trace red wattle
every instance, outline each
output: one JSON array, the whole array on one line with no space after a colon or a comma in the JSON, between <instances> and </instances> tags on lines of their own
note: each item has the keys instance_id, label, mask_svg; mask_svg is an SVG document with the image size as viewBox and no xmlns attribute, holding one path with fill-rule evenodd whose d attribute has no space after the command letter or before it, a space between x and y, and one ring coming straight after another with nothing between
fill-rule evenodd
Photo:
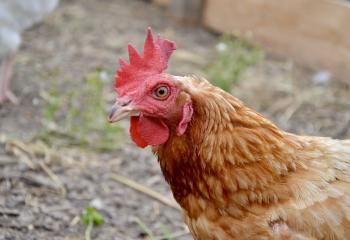
<instances>
[{"instance_id":1,"label":"red wattle","mask_svg":"<svg viewBox=\"0 0 350 240\"><path fill-rule=\"evenodd\" d=\"M132 116L130 120L130 131L129 129L132 139L139 147L144 148L148 145L142 138L137 131L137 126L139 121L139 117L137 116Z\"/></svg>"},{"instance_id":2,"label":"red wattle","mask_svg":"<svg viewBox=\"0 0 350 240\"><path fill-rule=\"evenodd\" d=\"M139 147L143 148L149 145L158 145L162 144L166 142L169 136L169 130L166 124L158 118L154 118L145 116L140 116L138 117L131 117L130 132L131 136L133 140Z\"/></svg>"}]
</instances>

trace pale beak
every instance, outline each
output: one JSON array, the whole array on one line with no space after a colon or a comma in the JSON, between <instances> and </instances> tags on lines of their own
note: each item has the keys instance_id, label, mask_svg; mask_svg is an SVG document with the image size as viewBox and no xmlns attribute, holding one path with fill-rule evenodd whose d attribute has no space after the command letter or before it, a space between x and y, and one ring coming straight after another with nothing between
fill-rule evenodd
<instances>
[{"instance_id":1,"label":"pale beak","mask_svg":"<svg viewBox=\"0 0 350 240\"><path fill-rule=\"evenodd\" d=\"M117 122L123 119L128 117L133 116L137 113L132 106L129 105L131 104L121 105L116 102L112 107L110 111L108 116L108 120L110 123Z\"/></svg>"}]
</instances>

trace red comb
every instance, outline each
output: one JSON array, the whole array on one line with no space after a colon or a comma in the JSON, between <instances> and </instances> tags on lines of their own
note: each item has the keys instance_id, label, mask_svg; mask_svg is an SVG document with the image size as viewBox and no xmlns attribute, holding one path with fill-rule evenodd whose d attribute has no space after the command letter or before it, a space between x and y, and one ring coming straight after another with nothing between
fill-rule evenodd
<instances>
[{"instance_id":1,"label":"red comb","mask_svg":"<svg viewBox=\"0 0 350 240\"><path fill-rule=\"evenodd\" d=\"M168 65L168 61L172 53L176 48L176 46L174 42L161 38L158 34L156 41L153 40L152 30L148 26L147 32L147 36L144 45L144 51L142 57L135 48L130 44L128 45L128 49L130 65L125 60L121 58L119 59L120 69L117 71L115 79L116 81L116 88L119 94L123 96L125 92L131 91L135 88L148 76L161 73L166 69Z\"/></svg>"}]
</instances>

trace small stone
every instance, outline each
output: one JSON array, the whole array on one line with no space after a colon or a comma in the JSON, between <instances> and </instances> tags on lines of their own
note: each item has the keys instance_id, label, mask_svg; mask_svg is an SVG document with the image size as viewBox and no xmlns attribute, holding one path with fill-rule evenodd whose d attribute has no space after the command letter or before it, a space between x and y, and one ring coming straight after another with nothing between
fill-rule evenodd
<instances>
[{"instance_id":1,"label":"small stone","mask_svg":"<svg viewBox=\"0 0 350 240\"><path fill-rule=\"evenodd\" d=\"M227 49L227 45L225 43L221 42L216 45L216 49L220 52L222 52L226 50Z\"/></svg>"},{"instance_id":2,"label":"small stone","mask_svg":"<svg viewBox=\"0 0 350 240\"><path fill-rule=\"evenodd\" d=\"M103 209L104 207L104 205L101 199L97 198L93 199L90 203L90 207L91 206L99 210Z\"/></svg>"},{"instance_id":3,"label":"small stone","mask_svg":"<svg viewBox=\"0 0 350 240\"><path fill-rule=\"evenodd\" d=\"M326 70L322 70L324 71L319 71L313 75L312 79L314 83L314 84L321 85L327 85L330 81L332 76L331 72L330 72Z\"/></svg>"}]
</instances>

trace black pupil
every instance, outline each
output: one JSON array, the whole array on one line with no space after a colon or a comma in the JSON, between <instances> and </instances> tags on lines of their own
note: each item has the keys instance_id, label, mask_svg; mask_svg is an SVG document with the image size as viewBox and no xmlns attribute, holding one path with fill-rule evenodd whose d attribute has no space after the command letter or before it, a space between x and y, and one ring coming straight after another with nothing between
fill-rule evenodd
<instances>
[{"instance_id":1,"label":"black pupil","mask_svg":"<svg viewBox=\"0 0 350 240\"><path fill-rule=\"evenodd\" d=\"M160 88L158 91L159 95L164 95L165 93L166 92L164 88Z\"/></svg>"}]
</instances>

